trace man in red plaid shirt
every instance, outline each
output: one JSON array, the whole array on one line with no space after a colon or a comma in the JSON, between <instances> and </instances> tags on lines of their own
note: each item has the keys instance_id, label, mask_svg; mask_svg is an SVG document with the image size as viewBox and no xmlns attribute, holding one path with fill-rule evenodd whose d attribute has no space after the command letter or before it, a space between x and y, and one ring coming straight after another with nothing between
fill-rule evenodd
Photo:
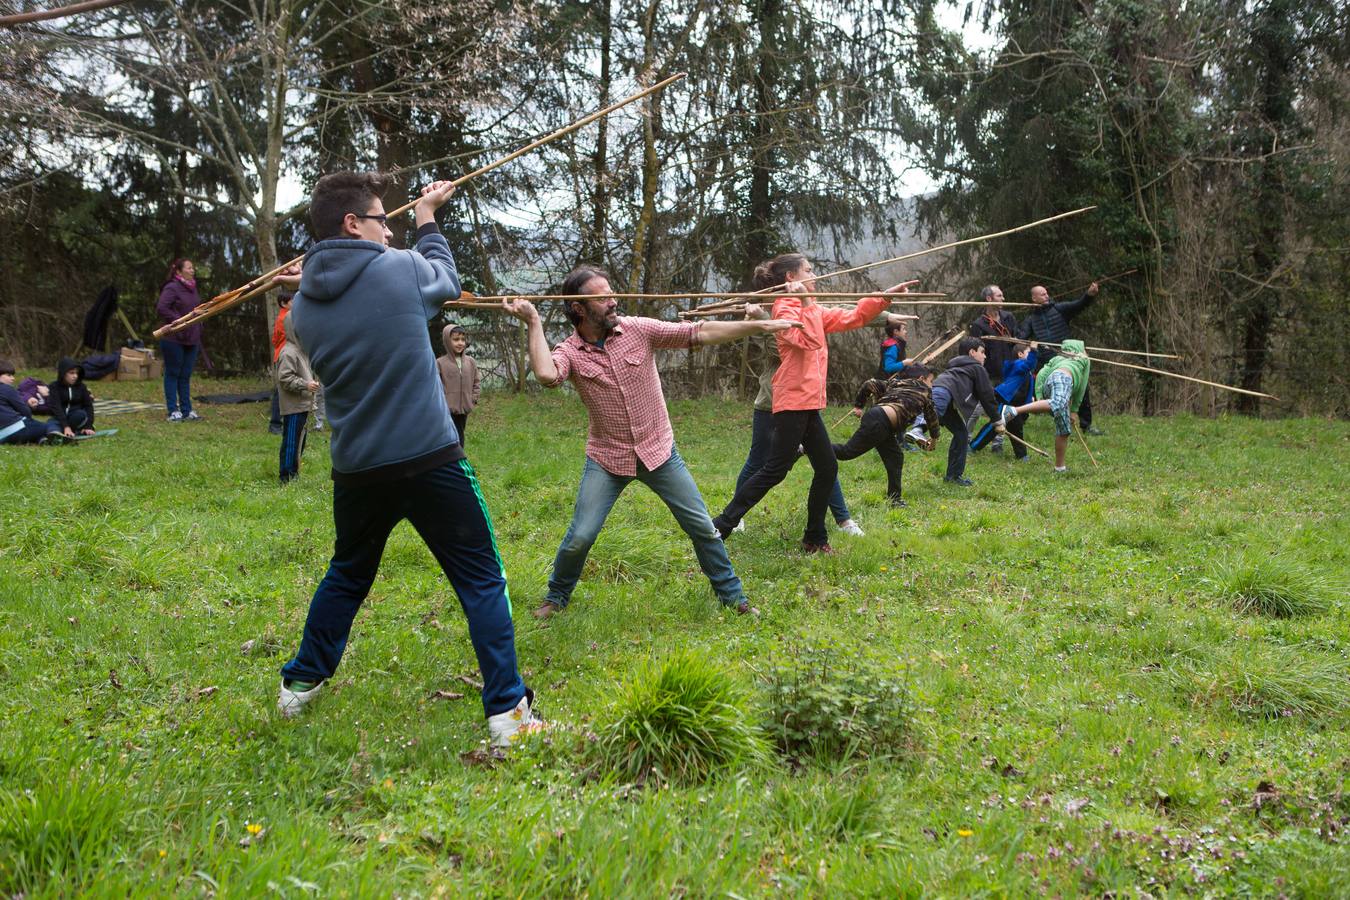
<instances>
[{"instance_id":1,"label":"man in red plaid shirt","mask_svg":"<svg viewBox=\"0 0 1350 900\"><path fill-rule=\"evenodd\" d=\"M691 474L677 451L656 364L656 351L725 343L755 334L774 333L794 326L789 321L775 320L725 322L671 323L648 318L618 316L607 273L594 266L580 266L566 277L560 293L578 297L566 302L566 312L576 331L550 352L536 306L524 299L505 302L505 309L528 325L530 364L538 381L553 388L570 379L587 409L589 422L586 459L573 518L556 556L545 601L533 614L543 619L565 608L579 579L588 553L620 493L634 478L644 483L664 501L692 541L701 567L721 603L743 614L753 612Z\"/></svg>"}]
</instances>

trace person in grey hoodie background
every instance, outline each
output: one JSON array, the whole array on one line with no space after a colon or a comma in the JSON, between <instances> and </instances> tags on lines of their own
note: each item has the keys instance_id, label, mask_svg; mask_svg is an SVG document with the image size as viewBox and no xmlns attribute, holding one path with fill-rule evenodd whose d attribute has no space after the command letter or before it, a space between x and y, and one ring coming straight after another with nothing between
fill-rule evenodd
<instances>
[{"instance_id":1,"label":"person in grey hoodie background","mask_svg":"<svg viewBox=\"0 0 1350 900\"><path fill-rule=\"evenodd\" d=\"M946 370L933 381L932 401L941 423L952 432L944 481L966 487L972 484L964 475L969 446L969 434L966 423L978 405L982 407L990 419L996 433L1003 434L1005 427L1004 406L994 390L985 365L985 345L978 337L966 336L958 343L958 355L949 360Z\"/></svg>"},{"instance_id":2,"label":"person in grey hoodie background","mask_svg":"<svg viewBox=\"0 0 1350 900\"><path fill-rule=\"evenodd\" d=\"M445 301L460 296L460 282L454 260L433 216L456 189L451 182L439 181L425 187L415 207L416 242L413 250L390 249L382 196L388 181L376 173L341 172L322 177L314 188L310 213L317 242L306 253L290 315L294 335L326 392L331 438L335 547L328 570L313 596L298 652L283 668L278 707L283 716L296 716L338 668L354 619L375 578L388 535L399 521L408 519L434 555L459 598L482 675L482 700L493 745L506 746L517 733L541 727L532 710L533 700L518 671L507 584L486 503L448 411L426 329ZM278 280L293 285L293 274Z\"/></svg>"}]
</instances>

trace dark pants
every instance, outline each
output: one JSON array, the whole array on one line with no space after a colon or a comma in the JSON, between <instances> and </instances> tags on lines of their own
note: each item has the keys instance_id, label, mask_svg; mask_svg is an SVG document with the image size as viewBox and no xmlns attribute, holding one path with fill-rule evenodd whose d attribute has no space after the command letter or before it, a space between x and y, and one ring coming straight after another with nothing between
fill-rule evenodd
<instances>
[{"instance_id":1,"label":"dark pants","mask_svg":"<svg viewBox=\"0 0 1350 900\"><path fill-rule=\"evenodd\" d=\"M802 540L810 544L826 544L827 540L824 518L832 488L837 477L837 464L825 425L818 410L775 412L773 416L769 451L764 466L746 481L714 522L720 532L727 535L740 521L772 488L784 480L796 461L798 445L802 447L814 470L807 505L807 521Z\"/></svg>"},{"instance_id":2,"label":"dark pants","mask_svg":"<svg viewBox=\"0 0 1350 900\"><path fill-rule=\"evenodd\" d=\"M280 433L283 426L283 421L279 401L279 390L275 386L271 395L271 406L269 424L269 429L276 433Z\"/></svg>"},{"instance_id":3,"label":"dark pants","mask_svg":"<svg viewBox=\"0 0 1350 900\"><path fill-rule=\"evenodd\" d=\"M56 420L40 421L29 417L24 423L24 427L0 440L0 444L10 445L36 443L48 434L61 431L61 427Z\"/></svg>"},{"instance_id":4,"label":"dark pants","mask_svg":"<svg viewBox=\"0 0 1350 900\"><path fill-rule=\"evenodd\" d=\"M951 432L946 475L946 479L955 479L963 477L969 446L969 433L956 401L944 387L934 387L932 394L934 406L939 415L939 422Z\"/></svg>"},{"instance_id":5,"label":"dark pants","mask_svg":"<svg viewBox=\"0 0 1350 900\"><path fill-rule=\"evenodd\" d=\"M1079 418L1079 425L1082 430L1086 430L1092 426L1093 415L1092 413L1090 393L1091 388L1090 383L1085 389L1081 404L1077 410Z\"/></svg>"},{"instance_id":6,"label":"dark pants","mask_svg":"<svg viewBox=\"0 0 1350 900\"><path fill-rule=\"evenodd\" d=\"M465 445L465 430L468 414L466 413L461 414L452 412L451 417L460 440L461 445Z\"/></svg>"},{"instance_id":7,"label":"dark pants","mask_svg":"<svg viewBox=\"0 0 1350 900\"><path fill-rule=\"evenodd\" d=\"M190 381L193 368L200 348L196 345L188 346L166 340L161 342L160 347L164 364L164 389L167 411L171 414L176 411L180 412L185 416L192 411L190 391Z\"/></svg>"},{"instance_id":8,"label":"dark pants","mask_svg":"<svg viewBox=\"0 0 1350 900\"><path fill-rule=\"evenodd\" d=\"M970 442L971 450L978 451L994 439L995 433L992 422L987 422ZM1016 416L1006 423L1006 431L1020 440L1023 436L1024 428L1029 417L1025 414ZM1030 389L1030 380L1023 386L1010 402L1013 406L1023 405L1027 400ZM1019 459L1025 458L1028 452L1025 446L1019 441L1011 441L1015 456Z\"/></svg>"},{"instance_id":9,"label":"dark pants","mask_svg":"<svg viewBox=\"0 0 1350 900\"><path fill-rule=\"evenodd\" d=\"M735 488L738 492L746 481L764 465L768 455L772 431L773 413L769 410L755 409L753 413L751 445L742 469L738 475ZM837 524L842 524L852 519L837 477L829 498L829 509Z\"/></svg>"},{"instance_id":10,"label":"dark pants","mask_svg":"<svg viewBox=\"0 0 1350 900\"><path fill-rule=\"evenodd\" d=\"M284 415L284 419L280 455L280 481L284 484L299 476L300 460L304 450L306 435L306 424L308 417L308 411Z\"/></svg>"},{"instance_id":11,"label":"dark pants","mask_svg":"<svg viewBox=\"0 0 1350 900\"><path fill-rule=\"evenodd\" d=\"M92 416L86 409L80 408L70 410L67 414L67 425L74 431L78 432L83 429L92 427Z\"/></svg>"},{"instance_id":12,"label":"dark pants","mask_svg":"<svg viewBox=\"0 0 1350 900\"><path fill-rule=\"evenodd\" d=\"M901 495L904 454L899 442L897 432L892 426L889 418L882 408L874 406L864 412L856 431L845 444L833 444L833 450L837 460L845 461L857 458L871 449L876 450L886 469L888 498L893 504L902 500Z\"/></svg>"},{"instance_id":13,"label":"dark pants","mask_svg":"<svg viewBox=\"0 0 1350 900\"><path fill-rule=\"evenodd\" d=\"M408 519L432 552L461 602L483 681L482 702L488 716L512 709L526 693L518 672L508 589L487 507L474 471L466 459L408 478L365 485L334 483L335 550L327 571L312 600L298 653L282 670L283 678L318 683L332 676L340 662L354 618L373 583L389 533L402 519Z\"/></svg>"}]
</instances>

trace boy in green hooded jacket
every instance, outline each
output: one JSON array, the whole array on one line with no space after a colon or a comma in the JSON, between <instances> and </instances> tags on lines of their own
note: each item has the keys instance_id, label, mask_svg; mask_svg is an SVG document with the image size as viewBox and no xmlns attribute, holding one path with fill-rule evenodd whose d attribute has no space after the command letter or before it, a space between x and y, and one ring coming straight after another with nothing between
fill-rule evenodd
<instances>
[{"instance_id":1,"label":"boy in green hooded jacket","mask_svg":"<svg viewBox=\"0 0 1350 900\"><path fill-rule=\"evenodd\" d=\"M1050 359L1040 371L1036 380L1035 391L1037 396L1044 398L1015 408L1017 414L1049 413L1053 416L1056 428L1055 451L1055 472L1066 472L1065 455L1073 424L1077 423L1077 412L1087 391L1091 360L1087 357L1084 344L1079 340L1069 339L1062 342L1060 353Z\"/></svg>"}]
</instances>

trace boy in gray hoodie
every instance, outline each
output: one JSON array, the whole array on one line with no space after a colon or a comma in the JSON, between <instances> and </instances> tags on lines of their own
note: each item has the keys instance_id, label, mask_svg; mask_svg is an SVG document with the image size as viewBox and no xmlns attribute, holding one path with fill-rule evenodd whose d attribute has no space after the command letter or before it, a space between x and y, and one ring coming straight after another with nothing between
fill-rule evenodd
<instances>
[{"instance_id":1,"label":"boy in gray hoodie","mask_svg":"<svg viewBox=\"0 0 1350 900\"><path fill-rule=\"evenodd\" d=\"M433 216L454 192L454 184L442 181L426 186L415 208L416 242L413 250L390 249L382 197L387 181L377 174L344 172L321 177L313 192L310 214L318 241L307 251L290 315L294 334L326 392L331 437L335 546L330 565L311 602L299 650L283 670L278 706L283 716L296 716L337 669L355 616L373 583L388 535L401 519L408 519L434 555L461 601L483 680L482 699L492 744L506 747L517 733L541 727L532 710L533 697L518 673L507 584L483 494L449 415L427 335L427 322L461 292L456 265Z\"/></svg>"}]
</instances>

